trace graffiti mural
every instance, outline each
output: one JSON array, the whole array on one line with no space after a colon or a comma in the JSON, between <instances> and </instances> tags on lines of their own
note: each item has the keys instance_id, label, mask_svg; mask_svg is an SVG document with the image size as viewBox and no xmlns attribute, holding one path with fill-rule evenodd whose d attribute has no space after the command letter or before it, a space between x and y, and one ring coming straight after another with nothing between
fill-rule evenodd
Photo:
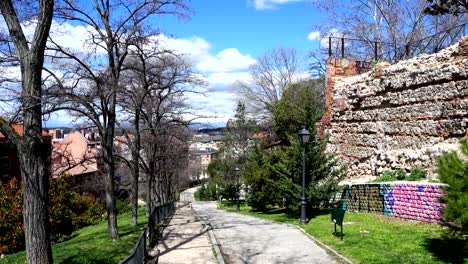
<instances>
[{"instance_id":1,"label":"graffiti mural","mask_svg":"<svg viewBox=\"0 0 468 264\"><path fill-rule=\"evenodd\" d=\"M345 187L346 191L343 194L346 201L348 210L362 212L372 212L405 219L427 222L437 222L441 220L441 211L444 205L439 202L439 198L443 195L442 185L432 184L400 183L384 183L380 184L364 184L350 185Z\"/></svg>"}]
</instances>

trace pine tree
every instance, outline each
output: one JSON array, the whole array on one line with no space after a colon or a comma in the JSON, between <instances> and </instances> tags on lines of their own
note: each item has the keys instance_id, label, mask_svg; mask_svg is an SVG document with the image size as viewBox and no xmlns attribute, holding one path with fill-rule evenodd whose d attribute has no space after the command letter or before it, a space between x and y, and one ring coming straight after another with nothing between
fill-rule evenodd
<instances>
[{"instance_id":1,"label":"pine tree","mask_svg":"<svg viewBox=\"0 0 468 264\"><path fill-rule=\"evenodd\" d=\"M468 233L468 140L464 139L461 143L460 152L454 151L444 154L438 161L438 172L440 180L448 186L443 187L447 193L440 200L446 204L446 206L443 211L443 218L447 225L451 228L454 233Z\"/></svg>"}]
</instances>

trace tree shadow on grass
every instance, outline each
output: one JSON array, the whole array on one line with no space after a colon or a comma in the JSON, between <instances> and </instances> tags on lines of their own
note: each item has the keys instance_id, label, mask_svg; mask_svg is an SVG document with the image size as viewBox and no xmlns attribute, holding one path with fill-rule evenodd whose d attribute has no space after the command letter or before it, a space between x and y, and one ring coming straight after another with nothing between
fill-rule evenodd
<instances>
[{"instance_id":1,"label":"tree shadow on grass","mask_svg":"<svg viewBox=\"0 0 468 264\"><path fill-rule=\"evenodd\" d=\"M307 212L307 217L309 220L310 221L312 219L322 215L331 215L332 209L316 208L312 208L314 209L308 209Z\"/></svg>"},{"instance_id":2,"label":"tree shadow on grass","mask_svg":"<svg viewBox=\"0 0 468 264\"><path fill-rule=\"evenodd\" d=\"M71 256L59 262L59 263L68 264L80 264L84 263L103 264L107 264L114 263L109 259L105 259L101 257L88 255L73 255L75 256Z\"/></svg>"},{"instance_id":3,"label":"tree shadow on grass","mask_svg":"<svg viewBox=\"0 0 468 264\"><path fill-rule=\"evenodd\" d=\"M464 240L459 238L452 238L444 236L440 238L430 238L426 239L423 245L433 256L442 261L449 263L465 263L465 261L468 261L468 240Z\"/></svg>"}]
</instances>

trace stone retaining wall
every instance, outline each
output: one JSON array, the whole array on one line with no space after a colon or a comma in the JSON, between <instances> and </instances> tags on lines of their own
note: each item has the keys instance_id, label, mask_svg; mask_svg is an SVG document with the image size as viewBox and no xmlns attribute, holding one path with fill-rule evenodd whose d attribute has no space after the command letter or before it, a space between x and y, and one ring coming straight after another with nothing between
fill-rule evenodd
<instances>
[{"instance_id":1,"label":"stone retaining wall","mask_svg":"<svg viewBox=\"0 0 468 264\"><path fill-rule=\"evenodd\" d=\"M426 222L438 222L441 218L441 210L444 206L439 202L439 198L443 195L442 185L438 184L395 183L381 183L379 184L361 184L344 186L344 190L342 197L346 202L347 206L347 210L352 211L377 213L404 219L421 221Z\"/></svg>"},{"instance_id":2,"label":"stone retaining wall","mask_svg":"<svg viewBox=\"0 0 468 264\"><path fill-rule=\"evenodd\" d=\"M438 156L447 151L457 149L459 140L467 135L468 123L468 37L465 37L457 44L435 54L423 55L391 65L384 63L377 64L372 71L356 76L350 76L354 71L346 68L356 65L344 59L338 60L329 60L327 67L327 114L322 121L322 128L330 135L329 152L337 154L348 166L348 179L352 182L364 182L374 179L387 170L401 168L408 172L414 168L427 169L430 177L435 178L435 165Z\"/></svg>"}]
</instances>

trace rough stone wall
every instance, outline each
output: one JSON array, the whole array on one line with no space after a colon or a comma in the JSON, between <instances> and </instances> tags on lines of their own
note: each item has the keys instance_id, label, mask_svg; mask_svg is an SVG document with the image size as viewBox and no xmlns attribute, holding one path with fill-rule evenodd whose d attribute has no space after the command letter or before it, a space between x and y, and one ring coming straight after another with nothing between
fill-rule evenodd
<instances>
[{"instance_id":1,"label":"rough stone wall","mask_svg":"<svg viewBox=\"0 0 468 264\"><path fill-rule=\"evenodd\" d=\"M342 197L346 202L347 210L352 211L377 213L404 219L421 221L426 222L437 222L441 220L443 205L439 202L439 198L443 195L442 185L438 184L395 183L383 183L379 184L365 184L349 185L345 186L345 190Z\"/></svg>"},{"instance_id":2,"label":"rough stone wall","mask_svg":"<svg viewBox=\"0 0 468 264\"><path fill-rule=\"evenodd\" d=\"M429 176L434 178L436 159L445 151L457 149L460 138L467 136L468 120L468 37L465 37L457 44L435 54L419 56L393 65L382 63L376 65L372 71L360 75L349 77L347 73L354 71L348 67L356 67L353 63L338 64L339 68L346 68L337 70L337 63L330 64L327 83L327 116L321 121L330 136L328 151L336 154L348 164L348 179L352 182L361 182L374 179L387 170L401 168L408 172L414 168L423 168L429 170Z\"/></svg>"}]
</instances>

